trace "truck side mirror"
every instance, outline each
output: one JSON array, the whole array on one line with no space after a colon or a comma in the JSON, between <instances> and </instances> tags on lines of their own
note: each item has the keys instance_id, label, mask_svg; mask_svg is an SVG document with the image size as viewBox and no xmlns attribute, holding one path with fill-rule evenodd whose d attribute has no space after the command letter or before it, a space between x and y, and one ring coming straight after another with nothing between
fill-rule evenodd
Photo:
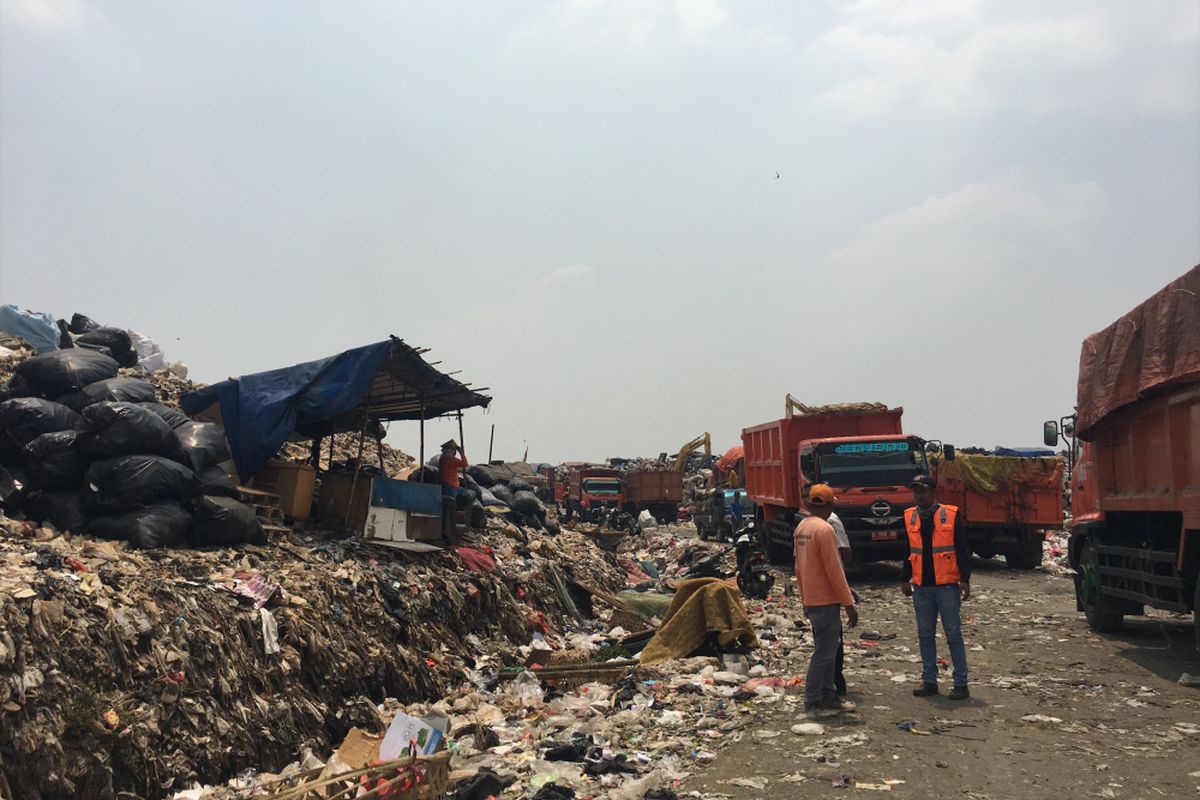
<instances>
[{"instance_id":1,"label":"truck side mirror","mask_svg":"<svg viewBox=\"0 0 1200 800\"><path fill-rule=\"evenodd\" d=\"M1043 440L1046 447L1056 447L1059 442L1059 431L1057 422L1052 420L1044 422L1043 429Z\"/></svg>"},{"instance_id":2,"label":"truck side mirror","mask_svg":"<svg viewBox=\"0 0 1200 800\"><path fill-rule=\"evenodd\" d=\"M944 460L949 461L955 460L956 456L956 452L954 446L949 444L944 444L942 448L942 452Z\"/></svg>"}]
</instances>

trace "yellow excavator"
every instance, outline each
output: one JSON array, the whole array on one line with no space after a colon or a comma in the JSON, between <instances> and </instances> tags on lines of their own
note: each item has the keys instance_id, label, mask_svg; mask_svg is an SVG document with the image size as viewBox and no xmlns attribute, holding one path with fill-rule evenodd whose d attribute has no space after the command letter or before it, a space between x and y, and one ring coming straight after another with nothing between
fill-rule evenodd
<instances>
[{"instance_id":1,"label":"yellow excavator","mask_svg":"<svg viewBox=\"0 0 1200 800\"><path fill-rule=\"evenodd\" d=\"M682 472L686 464L689 455L703 446L705 454L711 458L712 454L711 437L709 431L705 433L682 445L677 455L674 468L678 471Z\"/></svg>"}]
</instances>

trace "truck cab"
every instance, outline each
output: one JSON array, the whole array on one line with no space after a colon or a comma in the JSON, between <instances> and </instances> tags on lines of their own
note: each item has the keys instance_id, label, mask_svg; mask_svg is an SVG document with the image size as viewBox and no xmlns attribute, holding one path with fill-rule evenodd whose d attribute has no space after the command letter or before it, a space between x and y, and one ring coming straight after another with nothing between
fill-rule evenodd
<instances>
[{"instance_id":1,"label":"truck cab","mask_svg":"<svg viewBox=\"0 0 1200 800\"><path fill-rule=\"evenodd\" d=\"M873 561L903 558L906 550L903 510L912 504L912 495L908 485L912 478L930 472L924 440L914 436L866 437L845 437L801 443L799 455L800 461L801 490L815 483L825 483L833 489L837 498L836 512L846 529L856 561Z\"/></svg>"},{"instance_id":2,"label":"truck cab","mask_svg":"<svg viewBox=\"0 0 1200 800\"><path fill-rule=\"evenodd\" d=\"M621 508L625 501L624 491L619 471L611 468L595 467L576 470L571 473L568 489L568 503L571 511L587 522L598 511L605 509Z\"/></svg>"}]
</instances>

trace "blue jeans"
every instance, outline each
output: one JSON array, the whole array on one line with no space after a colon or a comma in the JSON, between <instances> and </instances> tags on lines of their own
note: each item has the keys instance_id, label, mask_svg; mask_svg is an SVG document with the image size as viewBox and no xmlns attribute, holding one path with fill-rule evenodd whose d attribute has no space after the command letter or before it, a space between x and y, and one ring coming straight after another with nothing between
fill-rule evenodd
<instances>
[{"instance_id":1,"label":"blue jeans","mask_svg":"<svg viewBox=\"0 0 1200 800\"><path fill-rule=\"evenodd\" d=\"M961 624L961 601L958 585L950 585L931 587L914 586L913 599L922 664L922 682L936 684L938 679L936 643L936 630L937 620L940 615L953 666L952 677L954 686L966 686L968 682L968 668Z\"/></svg>"}]
</instances>

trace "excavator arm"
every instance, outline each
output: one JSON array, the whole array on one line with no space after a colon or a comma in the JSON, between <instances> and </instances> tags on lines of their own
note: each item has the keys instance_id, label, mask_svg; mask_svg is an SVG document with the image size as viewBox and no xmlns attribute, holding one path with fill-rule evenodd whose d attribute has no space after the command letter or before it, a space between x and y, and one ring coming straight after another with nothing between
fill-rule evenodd
<instances>
[{"instance_id":1,"label":"excavator arm","mask_svg":"<svg viewBox=\"0 0 1200 800\"><path fill-rule=\"evenodd\" d=\"M676 458L675 469L682 472L687 461L689 455L701 447L703 447L706 455L711 457L712 453L711 442L711 436L709 432L705 433L682 445Z\"/></svg>"}]
</instances>

